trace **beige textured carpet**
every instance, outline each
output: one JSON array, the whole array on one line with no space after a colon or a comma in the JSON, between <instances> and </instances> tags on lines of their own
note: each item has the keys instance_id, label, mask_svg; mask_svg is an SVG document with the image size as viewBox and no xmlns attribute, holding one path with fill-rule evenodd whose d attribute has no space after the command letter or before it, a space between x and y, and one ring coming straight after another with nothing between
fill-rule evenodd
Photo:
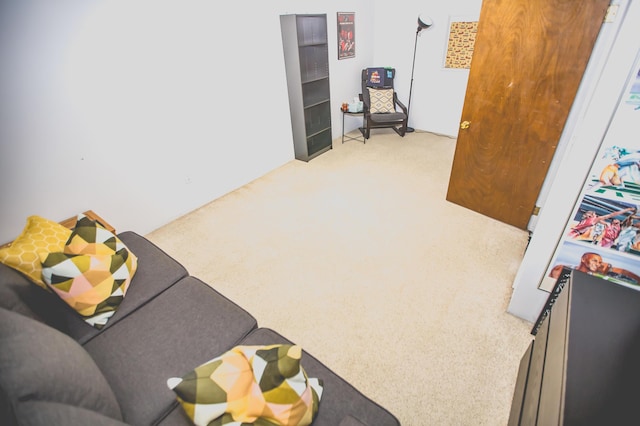
<instances>
[{"instance_id":1,"label":"beige textured carpet","mask_svg":"<svg viewBox=\"0 0 640 426\"><path fill-rule=\"evenodd\" d=\"M519 361L529 342L531 325L506 313L512 282L526 246L527 233L445 201L456 140L423 132L412 133L403 138L388 130L373 131L367 143L334 141L334 149L307 163L295 161L149 234L149 238L185 265L188 270L252 313L261 326L273 328L301 346L398 417L403 425L506 425Z\"/></svg>"}]
</instances>

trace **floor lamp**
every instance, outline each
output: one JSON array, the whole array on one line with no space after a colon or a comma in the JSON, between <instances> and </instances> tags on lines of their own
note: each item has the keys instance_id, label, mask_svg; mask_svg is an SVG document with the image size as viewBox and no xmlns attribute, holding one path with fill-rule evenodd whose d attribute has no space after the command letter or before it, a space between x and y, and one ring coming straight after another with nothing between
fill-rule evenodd
<instances>
[{"instance_id":1,"label":"floor lamp","mask_svg":"<svg viewBox=\"0 0 640 426\"><path fill-rule=\"evenodd\" d=\"M423 29L428 29L433 25L433 21L429 17L425 17L419 16L417 20L418 25L415 38L413 58L411 77L409 97L407 109L407 122L408 122L410 111L411 102L412 90L414 75L415 63L417 43L418 37L420 33ZM406 132L414 132L415 129L411 127L407 127Z\"/></svg>"}]
</instances>

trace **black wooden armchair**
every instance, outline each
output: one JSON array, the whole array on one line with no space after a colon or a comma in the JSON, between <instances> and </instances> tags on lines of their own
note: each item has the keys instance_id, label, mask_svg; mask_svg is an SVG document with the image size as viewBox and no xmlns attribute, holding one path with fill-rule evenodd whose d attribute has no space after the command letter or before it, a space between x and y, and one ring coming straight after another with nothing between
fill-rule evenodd
<instances>
[{"instance_id":1,"label":"black wooden armchair","mask_svg":"<svg viewBox=\"0 0 640 426\"><path fill-rule=\"evenodd\" d=\"M400 102L394 88L395 68L368 68L362 70L362 92L360 96L363 102L363 127L362 131L365 139L370 138L370 129L383 128L393 128L394 131L403 137L407 131L408 121L408 111L406 106Z\"/></svg>"}]
</instances>

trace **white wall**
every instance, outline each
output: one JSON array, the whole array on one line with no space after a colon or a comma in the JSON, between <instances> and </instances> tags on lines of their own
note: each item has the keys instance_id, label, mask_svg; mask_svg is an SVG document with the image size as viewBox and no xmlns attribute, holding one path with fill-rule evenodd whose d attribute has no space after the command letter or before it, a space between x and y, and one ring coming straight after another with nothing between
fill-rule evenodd
<instances>
[{"instance_id":1,"label":"white wall","mask_svg":"<svg viewBox=\"0 0 640 426\"><path fill-rule=\"evenodd\" d=\"M144 234L294 159L279 20L281 13L326 13L328 19L333 138L340 138L342 118L337 106L360 93L360 69L370 66L394 66L398 71L398 92L407 101L417 15L429 12L436 24L419 41L410 125L421 129L455 136L466 87L467 71L443 70L442 62L449 16L478 12L481 0L469 0L430 6L414 0L392 5L378 0L334 0L316 1L278 0L267 2L229 2L160 0L114 1L64 0L24 0L0 4L0 242L11 240L20 232L28 215L37 214L57 221L92 208L122 230L129 229ZM356 58L337 61L337 12L356 12ZM361 123L348 119L346 131L355 129Z\"/></svg>"},{"instance_id":2,"label":"white wall","mask_svg":"<svg viewBox=\"0 0 640 426\"><path fill-rule=\"evenodd\" d=\"M242 98L267 82L273 87L262 106L275 111L286 111L287 103L280 60L281 54L278 16L271 10L264 17L259 9L250 14L238 7L224 15L213 2L96 2L74 1L51 2L32 0L2 5L1 54L2 119L0 126L2 148L1 191L2 219L1 242L12 238L22 228L26 215L38 214L58 220L90 208L105 216L119 229L132 229L145 233L257 177L289 160L292 155L288 122L265 114L250 114ZM242 31L256 23L259 29L251 46ZM245 130L249 121L252 129L268 129L260 139Z\"/></svg>"},{"instance_id":3,"label":"white wall","mask_svg":"<svg viewBox=\"0 0 640 426\"><path fill-rule=\"evenodd\" d=\"M358 92L359 70L371 61L373 45L361 43L355 59L337 62L335 13L339 10L356 11L356 28L363 41L371 38L372 13L366 0L309 2L287 1L260 2L248 7L246 2L227 2L224 6L210 1L65 1L25 0L0 4L0 242L9 241L20 232L28 215L37 214L59 221L91 207L121 229L131 229L141 233L148 232L294 159L280 29L279 15L287 13L327 13L329 19L332 95L334 105ZM338 110L334 117L334 138L340 134Z\"/></svg>"},{"instance_id":4,"label":"white wall","mask_svg":"<svg viewBox=\"0 0 640 426\"><path fill-rule=\"evenodd\" d=\"M376 6L374 18L375 38L374 60L377 66L392 66L396 68L396 89L401 100L408 102L413 54L417 27L417 19L419 15L426 15L432 18L434 25L430 28L421 32L417 42L414 77L409 125L415 128L452 136L457 136L469 71L444 68L444 60L446 52L450 18L460 17L478 20L481 8L482 0L452 0L445 2L408 0L391 4L384 0L373 0Z\"/></svg>"}]
</instances>

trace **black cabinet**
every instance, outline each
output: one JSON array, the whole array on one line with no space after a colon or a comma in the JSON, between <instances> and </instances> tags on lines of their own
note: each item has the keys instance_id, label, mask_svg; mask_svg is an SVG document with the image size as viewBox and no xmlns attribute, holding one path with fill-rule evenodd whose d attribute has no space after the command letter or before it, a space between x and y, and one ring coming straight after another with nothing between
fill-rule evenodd
<instances>
[{"instance_id":1,"label":"black cabinet","mask_svg":"<svg viewBox=\"0 0 640 426\"><path fill-rule=\"evenodd\" d=\"M295 156L296 159L307 161L332 148L328 47L327 40L327 21L325 13L318 15L284 15L280 17L284 53Z\"/></svg>"},{"instance_id":2,"label":"black cabinet","mask_svg":"<svg viewBox=\"0 0 640 426\"><path fill-rule=\"evenodd\" d=\"M623 425L640 423L640 404L638 400L640 381L640 291L609 282L603 279L574 270L546 318L540 325L534 339L522 358L514 393L509 425Z\"/></svg>"}]
</instances>

